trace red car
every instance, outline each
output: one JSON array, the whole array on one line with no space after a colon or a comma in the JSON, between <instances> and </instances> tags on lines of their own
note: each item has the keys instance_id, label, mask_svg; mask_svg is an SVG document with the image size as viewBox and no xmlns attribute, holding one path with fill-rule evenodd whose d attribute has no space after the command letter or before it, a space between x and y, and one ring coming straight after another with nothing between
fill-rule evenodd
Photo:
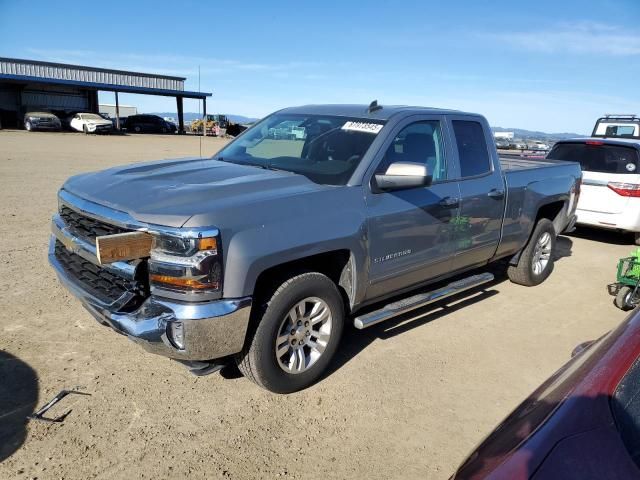
<instances>
[{"instance_id":1,"label":"red car","mask_svg":"<svg viewBox=\"0 0 640 480\"><path fill-rule=\"evenodd\" d=\"M614 330L597 340L577 347L572 359L543 384L501 423L462 464L452 478L456 479L531 479L535 480L560 479L640 479L640 309L637 309Z\"/></svg>"}]
</instances>

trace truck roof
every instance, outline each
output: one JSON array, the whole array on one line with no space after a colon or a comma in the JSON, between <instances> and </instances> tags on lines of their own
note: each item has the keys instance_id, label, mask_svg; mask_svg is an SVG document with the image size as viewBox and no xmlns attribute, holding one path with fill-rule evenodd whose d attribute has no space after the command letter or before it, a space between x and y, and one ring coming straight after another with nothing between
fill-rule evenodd
<instances>
[{"instance_id":1,"label":"truck roof","mask_svg":"<svg viewBox=\"0 0 640 480\"><path fill-rule=\"evenodd\" d=\"M408 114L450 114L479 115L459 111L427 107L423 107L400 105L381 105L379 109L369 112L369 105L361 104L322 104L320 105L307 105L287 108L280 110L280 113L311 114L340 116L362 118L368 118L382 120L387 120L392 116L399 113Z\"/></svg>"}]
</instances>

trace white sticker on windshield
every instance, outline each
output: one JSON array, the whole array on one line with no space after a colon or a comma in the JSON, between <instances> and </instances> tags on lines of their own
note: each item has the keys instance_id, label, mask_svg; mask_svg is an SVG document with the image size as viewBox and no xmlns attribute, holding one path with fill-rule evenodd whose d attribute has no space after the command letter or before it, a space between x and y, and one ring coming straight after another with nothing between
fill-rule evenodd
<instances>
[{"instance_id":1,"label":"white sticker on windshield","mask_svg":"<svg viewBox=\"0 0 640 480\"><path fill-rule=\"evenodd\" d=\"M627 171L632 172L636 170L636 165L633 163L627 163L626 166Z\"/></svg>"},{"instance_id":2,"label":"white sticker on windshield","mask_svg":"<svg viewBox=\"0 0 640 480\"><path fill-rule=\"evenodd\" d=\"M360 122L354 121L347 121L341 128L344 130L356 131L375 134L379 133L383 126L384 125L373 123Z\"/></svg>"}]
</instances>

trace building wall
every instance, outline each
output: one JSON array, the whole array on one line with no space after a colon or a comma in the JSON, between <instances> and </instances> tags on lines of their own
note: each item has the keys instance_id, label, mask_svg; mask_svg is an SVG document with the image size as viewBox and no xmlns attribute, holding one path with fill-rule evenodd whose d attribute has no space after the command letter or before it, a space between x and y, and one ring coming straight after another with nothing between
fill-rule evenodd
<instances>
[{"instance_id":1,"label":"building wall","mask_svg":"<svg viewBox=\"0 0 640 480\"><path fill-rule=\"evenodd\" d=\"M4 127L21 127L24 114L30 111L50 111L60 116L73 112L84 111L97 112L98 106L97 91L74 87L40 84L19 84L0 81L0 119Z\"/></svg>"},{"instance_id":2,"label":"building wall","mask_svg":"<svg viewBox=\"0 0 640 480\"><path fill-rule=\"evenodd\" d=\"M135 106L123 105L119 105L119 113L121 118L125 118L137 114L137 109ZM115 105L109 104L99 104L99 112L102 114L108 114L110 118L116 118L116 109Z\"/></svg>"},{"instance_id":3,"label":"building wall","mask_svg":"<svg viewBox=\"0 0 640 480\"><path fill-rule=\"evenodd\" d=\"M22 92L22 106L27 109L33 109L31 108L50 110L79 111L84 111L91 110L90 106L90 92L86 90L57 86L35 85L27 85Z\"/></svg>"},{"instance_id":4,"label":"building wall","mask_svg":"<svg viewBox=\"0 0 640 480\"><path fill-rule=\"evenodd\" d=\"M514 132L494 132L494 138L499 139L513 139L514 137Z\"/></svg>"}]
</instances>

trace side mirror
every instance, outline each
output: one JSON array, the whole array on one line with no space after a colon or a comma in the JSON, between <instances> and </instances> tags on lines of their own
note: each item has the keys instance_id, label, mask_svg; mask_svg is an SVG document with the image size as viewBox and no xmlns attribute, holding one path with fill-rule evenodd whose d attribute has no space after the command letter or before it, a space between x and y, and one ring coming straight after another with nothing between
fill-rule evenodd
<instances>
[{"instance_id":1,"label":"side mirror","mask_svg":"<svg viewBox=\"0 0 640 480\"><path fill-rule=\"evenodd\" d=\"M408 162L395 162L390 165L384 174L375 174L375 180L376 186L379 191L391 191L415 188L428 186L432 180L432 176L428 173L426 165L420 163Z\"/></svg>"}]
</instances>

